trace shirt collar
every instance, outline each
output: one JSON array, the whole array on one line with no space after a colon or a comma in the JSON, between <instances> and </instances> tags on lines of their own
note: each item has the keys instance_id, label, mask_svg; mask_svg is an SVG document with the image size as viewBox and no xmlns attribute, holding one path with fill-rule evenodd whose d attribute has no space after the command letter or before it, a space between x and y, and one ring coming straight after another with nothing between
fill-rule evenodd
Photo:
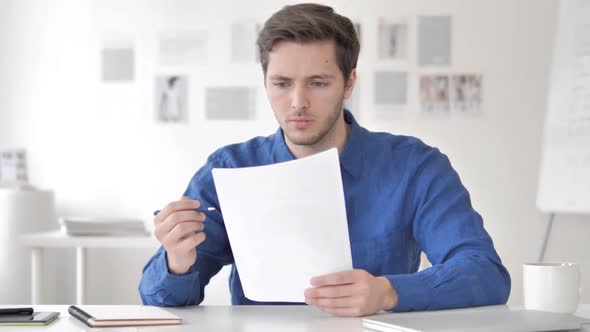
<instances>
[{"instance_id":1,"label":"shirt collar","mask_svg":"<svg viewBox=\"0 0 590 332\"><path fill-rule=\"evenodd\" d=\"M285 142L283 130L280 126L275 134L273 148L273 155L274 163L278 163L288 161L295 159Z\"/></svg>"},{"instance_id":2,"label":"shirt collar","mask_svg":"<svg viewBox=\"0 0 590 332\"><path fill-rule=\"evenodd\" d=\"M340 164L348 173L354 177L360 176L362 169L362 162L364 158L363 154L364 154L363 144L365 143L366 129L360 126L350 111L344 108L344 116L345 122L351 126L351 130L344 148L340 156Z\"/></svg>"},{"instance_id":3,"label":"shirt collar","mask_svg":"<svg viewBox=\"0 0 590 332\"><path fill-rule=\"evenodd\" d=\"M364 139L365 129L360 126L350 111L344 108L344 118L346 123L351 126L351 130L343 151L340 155L340 164L348 173L354 177L359 176L362 168L363 152L362 146ZM273 148L273 158L275 163L289 161L295 159L285 142L283 130L280 127L275 134Z\"/></svg>"}]
</instances>

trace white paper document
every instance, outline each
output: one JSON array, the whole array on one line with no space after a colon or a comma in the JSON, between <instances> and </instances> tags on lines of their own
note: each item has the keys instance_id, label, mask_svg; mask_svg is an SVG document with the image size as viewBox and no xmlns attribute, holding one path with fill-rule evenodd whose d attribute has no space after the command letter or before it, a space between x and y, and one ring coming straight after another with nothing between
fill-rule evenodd
<instances>
[{"instance_id":1,"label":"white paper document","mask_svg":"<svg viewBox=\"0 0 590 332\"><path fill-rule=\"evenodd\" d=\"M232 251L245 295L249 299L255 301L304 302L304 289L311 287L309 282L312 277L353 269L342 181L338 153L335 148L309 157L266 166L226 169L213 169L212 173Z\"/></svg>"}]
</instances>

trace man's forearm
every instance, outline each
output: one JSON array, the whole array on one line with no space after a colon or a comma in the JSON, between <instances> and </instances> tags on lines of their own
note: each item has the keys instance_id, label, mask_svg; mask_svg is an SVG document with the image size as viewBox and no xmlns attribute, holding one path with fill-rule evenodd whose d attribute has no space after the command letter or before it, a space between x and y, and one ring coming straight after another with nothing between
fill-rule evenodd
<instances>
[{"instance_id":1,"label":"man's forearm","mask_svg":"<svg viewBox=\"0 0 590 332\"><path fill-rule=\"evenodd\" d=\"M139 292L143 303L147 305L166 306L177 306L198 304L202 301L199 272L195 271L180 275L175 275L169 272L166 262L165 252L160 251L145 266L139 288Z\"/></svg>"},{"instance_id":2,"label":"man's forearm","mask_svg":"<svg viewBox=\"0 0 590 332\"><path fill-rule=\"evenodd\" d=\"M504 304L507 300L510 292L511 282L509 274L501 264L481 255L473 254L462 254L430 268L413 274L385 276L396 290L398 298L397 306L390 311L398 311L436 310L487 305Z\"/></svg>"}]
</instances>

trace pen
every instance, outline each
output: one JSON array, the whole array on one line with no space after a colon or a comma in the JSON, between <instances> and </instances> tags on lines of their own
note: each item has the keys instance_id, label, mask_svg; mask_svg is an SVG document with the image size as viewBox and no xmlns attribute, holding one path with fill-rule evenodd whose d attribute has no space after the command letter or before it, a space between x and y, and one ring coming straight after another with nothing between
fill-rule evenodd
<instances>
[{"instance_id":1,"label":"pen","mask_svg":"<svg viewBox=\"0 0 590 332\"><path fill-rule=\"evenodd\" d=\"M0 308L0 315L32 315L34 311L33 308L28 307L26 308Z\"/></svg>"},{"instance_id":2,"label":"pen","mask_svg":"<svg viewBox=\"0 0 590 332\"><path fill-rule=\"evenodd\" d=\"M208 206L207 211L214 211L217 209L214 207L209 207ZM153 212L154 217L155 216L162 210L157 210ZM204 211L196 209L194 210L198 212L203 212L204 214Z\"/></svg>"}]
</instances>

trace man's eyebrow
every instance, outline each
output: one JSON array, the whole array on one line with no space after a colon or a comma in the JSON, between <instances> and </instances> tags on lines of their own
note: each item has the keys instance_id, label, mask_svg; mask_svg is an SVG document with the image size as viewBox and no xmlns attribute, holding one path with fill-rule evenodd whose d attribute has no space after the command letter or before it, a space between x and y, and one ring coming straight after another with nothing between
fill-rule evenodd
<instances>
[{"instance_id":1,"label":"man's eyebrow","mask_svg":"<svg viewBox=\"0 0 590 332\"><path fill-rule=\"evenodd\" d=\"M317 74L309 77L306 79L335 79L336 77L335 75L329 74ZM280 75L272 75L268 77L270 78L268 79L275 80L292 80L292 78Z\"/></svg>"},{"instance_id":2,"label":"man's eyebrow","mask_svg":"<svg viewBox=\"0 0 590 332\"><path fill-rule=\"evenodd\" d=\"M317 74L319 75L314 75L308 78L311 79L334 79L337 77L331 74Z\"/></svg>"},{"instance_id":3,"label":"man's eyebrow","mask_svg":"<svg viewBox=\"0 0 590 332\"><path fill-rule=\"evenodd\" d=\"M275 80L291 80L293 79L280 75L272 75L268 77L270 78L268 79Z\"/></svg>"}]
</instances>

